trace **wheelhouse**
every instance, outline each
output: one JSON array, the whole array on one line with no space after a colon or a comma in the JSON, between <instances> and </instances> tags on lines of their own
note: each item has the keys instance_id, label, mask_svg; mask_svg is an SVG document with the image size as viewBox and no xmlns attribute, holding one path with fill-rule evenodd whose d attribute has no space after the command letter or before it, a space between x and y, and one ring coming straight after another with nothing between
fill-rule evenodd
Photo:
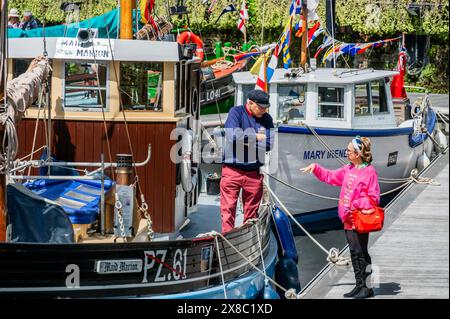
<instances>
[{"instance_id":1,"label":"wheelhouse","mask_svg":"<svg viewBox=\"0 0 450 319\"><path fill-rule=\"evenodd\" d=\"M393 128L397 126L390 89L390 79L397 72L367 69L361 70L328 69L322 68L306 74L296 75L294 70L277 69L269 85L269 90L271 102L270 114L278 124L295 125L305 122L316 127L345 128L368 128L372 127L385 128ZM236 105L245 103L249 91L255 87L256 77L249 72L234 73L234 80L237 86L236 99Z\"/></svg>"}]
</instances>

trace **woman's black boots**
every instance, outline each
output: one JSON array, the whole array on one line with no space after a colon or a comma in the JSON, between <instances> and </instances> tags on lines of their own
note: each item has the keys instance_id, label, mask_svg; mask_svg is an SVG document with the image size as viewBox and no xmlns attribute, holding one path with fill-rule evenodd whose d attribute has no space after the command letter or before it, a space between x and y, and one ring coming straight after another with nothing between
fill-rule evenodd
<instances>
[{"instance_id":1,"label":"woman's black boots","mask_svg":"<svg viewBox=\"0 0 450 319\"><path fill-rule=\"evenodd\" d=\"M371 268L371 264L367 262L364 256L358 256L362 286L360 290L354 296L354 298L361 299L370 298L374 296L374 293L371 282L369 277L371 276L372 272Z\"/></svg>"},{"instance_id":2,"label":"woman's black boots","mask_svg":"<svg viewBox=\"0 0 450 319\"><path fill-rule=\"evenodd\" d=\"M358 255L351 252L351 259L354 270L355 275L356 285L350 292L346 293L343 295L345 298L349 298L353 297L359 293L363 286L362 276L361 273L362 269L361 269L359 260Z\"/></svg>"}]
</instances>

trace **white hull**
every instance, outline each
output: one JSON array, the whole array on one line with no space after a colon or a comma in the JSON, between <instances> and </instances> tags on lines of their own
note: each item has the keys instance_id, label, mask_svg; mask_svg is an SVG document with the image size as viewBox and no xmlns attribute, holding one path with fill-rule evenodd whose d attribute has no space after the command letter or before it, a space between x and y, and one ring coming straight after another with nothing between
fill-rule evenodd
<instances>
[{"instance_id":1,"label":"white hull","mask_svg":"<svg viewBox=\"0 0 450 319\"><path fill-rule=\"evenodd\" d=\"M313 175L301 173L299 169L313 163L317 163L328 169L336 169L343 165L330 155L314 135L298 133L291 133L279 132L275 153L272 158L270 169L273 175L291 185L314 194L338 199L340 188L328 185L319 181ZM405 178L409 177L411 172L416 166L417 160L424 148L429 150L431 141L427 139L423 145L413 148L408 145L408 135L396 135L394 136L378 136L370 137L372 142L373 164L376 168L379 176L391 179ZM279 197L293 214L300 214L335 209L337 205L337 200L331 200L301 193L286 186L273 179L269 178L271 186ZM337 150L340 157L346 161L345 150L352 137L348 136L342 136L320 135L333 150ZM385 193L401 185L401 184L384 183L380 181L381 192ZM388 166L389 155L394 159L396 153L396 159Z\"/></svg>"}]
</instances>

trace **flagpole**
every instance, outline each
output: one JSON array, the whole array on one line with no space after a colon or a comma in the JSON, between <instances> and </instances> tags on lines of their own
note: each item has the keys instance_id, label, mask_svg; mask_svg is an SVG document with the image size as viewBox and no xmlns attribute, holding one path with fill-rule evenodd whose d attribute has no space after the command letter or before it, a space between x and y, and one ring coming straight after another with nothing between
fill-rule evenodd
<instances>
[{"instance_id":1,"label":"flagpole","mask_svg":"<svg viewBox=\"0 0 450 319\"><path fill-rule=\"evenodd\" d=\"M333 52L332 50L333 58L333 66L335 73L336 71L336 63L335 48L335 44L334 27L334 15L333 10L332 8L331 10L331 24L332 42L332 46ZM334 4L333 1L335 0L328 0L331 2L331 5L333 9Z\"/></svg>"},{"instance_id":2,"label":"flagpole","mask_svg":"<svg viewBox=\"0 0 450 319\"><path fill-rule=\"evenodd\" d=\"M303 31L301 41L301 58L300 63L301 61L301 67L306 71L304 72L308 71L304 69L307 62L307 45L308 39L307 18L307 4L306 0L302 0L302 11L301 9L303 19L301 20L302 26L301 26Z\"/></svg>"}]
</instances>

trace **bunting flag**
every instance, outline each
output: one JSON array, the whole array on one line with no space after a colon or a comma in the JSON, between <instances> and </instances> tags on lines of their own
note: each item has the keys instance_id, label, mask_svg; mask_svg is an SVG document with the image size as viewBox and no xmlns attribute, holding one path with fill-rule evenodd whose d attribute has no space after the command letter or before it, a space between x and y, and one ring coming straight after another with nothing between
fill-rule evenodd
<instances>
[{"instance_id":1,"label":"bunting flag","mask_svg":"<svg viewBox=\"0 0 450 319\"><path fill-rule=\"evenodd\" d=\"M239 15L238 28L244 35L245 37L246 35L246 25L245 27L246 22L249 18L247 9L246 5L245 0L243 0L241 10L239 11Z\"/></svg>"},{"instance_id":2,"label":"bunting flag","mask_svg":"<svg viewBox=\"0 0 450 319\"><path fill-rule=\"evenodd\" d=\"M229 5L223 9L221 13L215 22L216 24L224 14L232 12L237 11L237 10L233 4L231 4Z\"/></svg>"},{"instance_id":3,"label":"bunting flag","mask_svg":"<svg viewBox=\"0 0 450 319\"><path fill-rule=\"evenodd\" d=\"M318 50L314 56L315 59L317 59L318 55L327 47L332 44L333 40L334 39L326 34L325 34L323 42L318 48Z\"/></svg>"},{"instance_id":4,"label":"bunting flag","mask_svg":"<svg viewBox=\"0 0 450 319\"><path fill-rule=\"evenodd\" d=\"M291 59L289 50L291 38L292 24L292 15L288 20L285 27L282 35L280 41L281 45L281 49L283 60L283 68L288 69L291 63Z\"/></svg>"},{"instance_id":5,"label":"bunting flag","mask_svg":"<svg viewBox=\"0 0 450 319\"><path fill-rule=\"evenodd\" d=\"M293 16L297 15L301 13L301 0L293 0L290 7L290 16Z\"/></svg>"},{"instance_id":6,"label":"bunting flag","mask_svg":"<svg viewBox=\"0 0 450 319\"><path fill-rule=\"evenodd\" d=\"M320 22L317 22L312 28L308 30L308 42L307 46L309 46L317 37L318 36L325 31L324 29L320 27Z\"/></svg>"},{"instance_id":7,"label":"bunting flag","mask_svg":"<svg viewBox=\"0 0 450 319\"><path fill-rule=\"evenodd\" d=\"M267 81L270 82L277 67L278 63L279 49L279 45L277 44L273 51L272 57L271 58L267 67Z\"/></svg>"},{"instance_id":8,"label":"bunting flag","mask_svg":"<svg viewBox=\"0 0 450 319\"><path fill-rule=\"evenodd\" d=\"M344 54L348 54L353 57L357 54L363 54L367 49L380 47L385 44L395 41L397 41L402 38L400 37L396 38L392 38L384 40L379 40L374 42L366 43L343 43L339 41L334 40L334 46L327 50L323 57L322 62L326 61L330 61L334 58L336 58ZM317 52L315 53L314 58L317 58L320 53L327 47L328 47L333 43L333 39L330 35L325 32L325 36L322 44L318 48ZM319 32L320 27L317 31L315 32ZM314 36L311 41L311 43L314 39Z\"/></svg>"},{"instance_id":9,"label":"bunting flag","mask_svg":"<svg viewBox=\"0 0 450 319\"><path fill-rule=\"evenodd\" d=\"M249 52L240 54L234 56L235 61L239 61L253 57L256 57L262 54L264 52L258 51L254 51L256 52L251 51L253 52Z\"/></svg>"},{"instance_id":10,"label":"bunting flag","mask_svg":"<svg viewBox=\"0 0 450 319\"><path fill-rule=\"evenodd\" d=\"M259 73L255 87L255 90L261 90L265 92L268 92L268 87L267 72L267 68L266 64L267 60L266 58L266 54L265 54L263 55L262 56L261 66L259 72Z\"/></svg>"},{"instance_id":11,"label":"bunting flag","mask_svg":"<svg viewBox=\"0 0 450 319\"><path fill-rule=\"evenodd\" d=\"M295 28L294 28L296 32L295 36L299 38L301 37L304 31L302 27L303 21L304 21L304 17L302 16L300 16L300 20L295 26Z\"/></svg>"}]
</instances>

